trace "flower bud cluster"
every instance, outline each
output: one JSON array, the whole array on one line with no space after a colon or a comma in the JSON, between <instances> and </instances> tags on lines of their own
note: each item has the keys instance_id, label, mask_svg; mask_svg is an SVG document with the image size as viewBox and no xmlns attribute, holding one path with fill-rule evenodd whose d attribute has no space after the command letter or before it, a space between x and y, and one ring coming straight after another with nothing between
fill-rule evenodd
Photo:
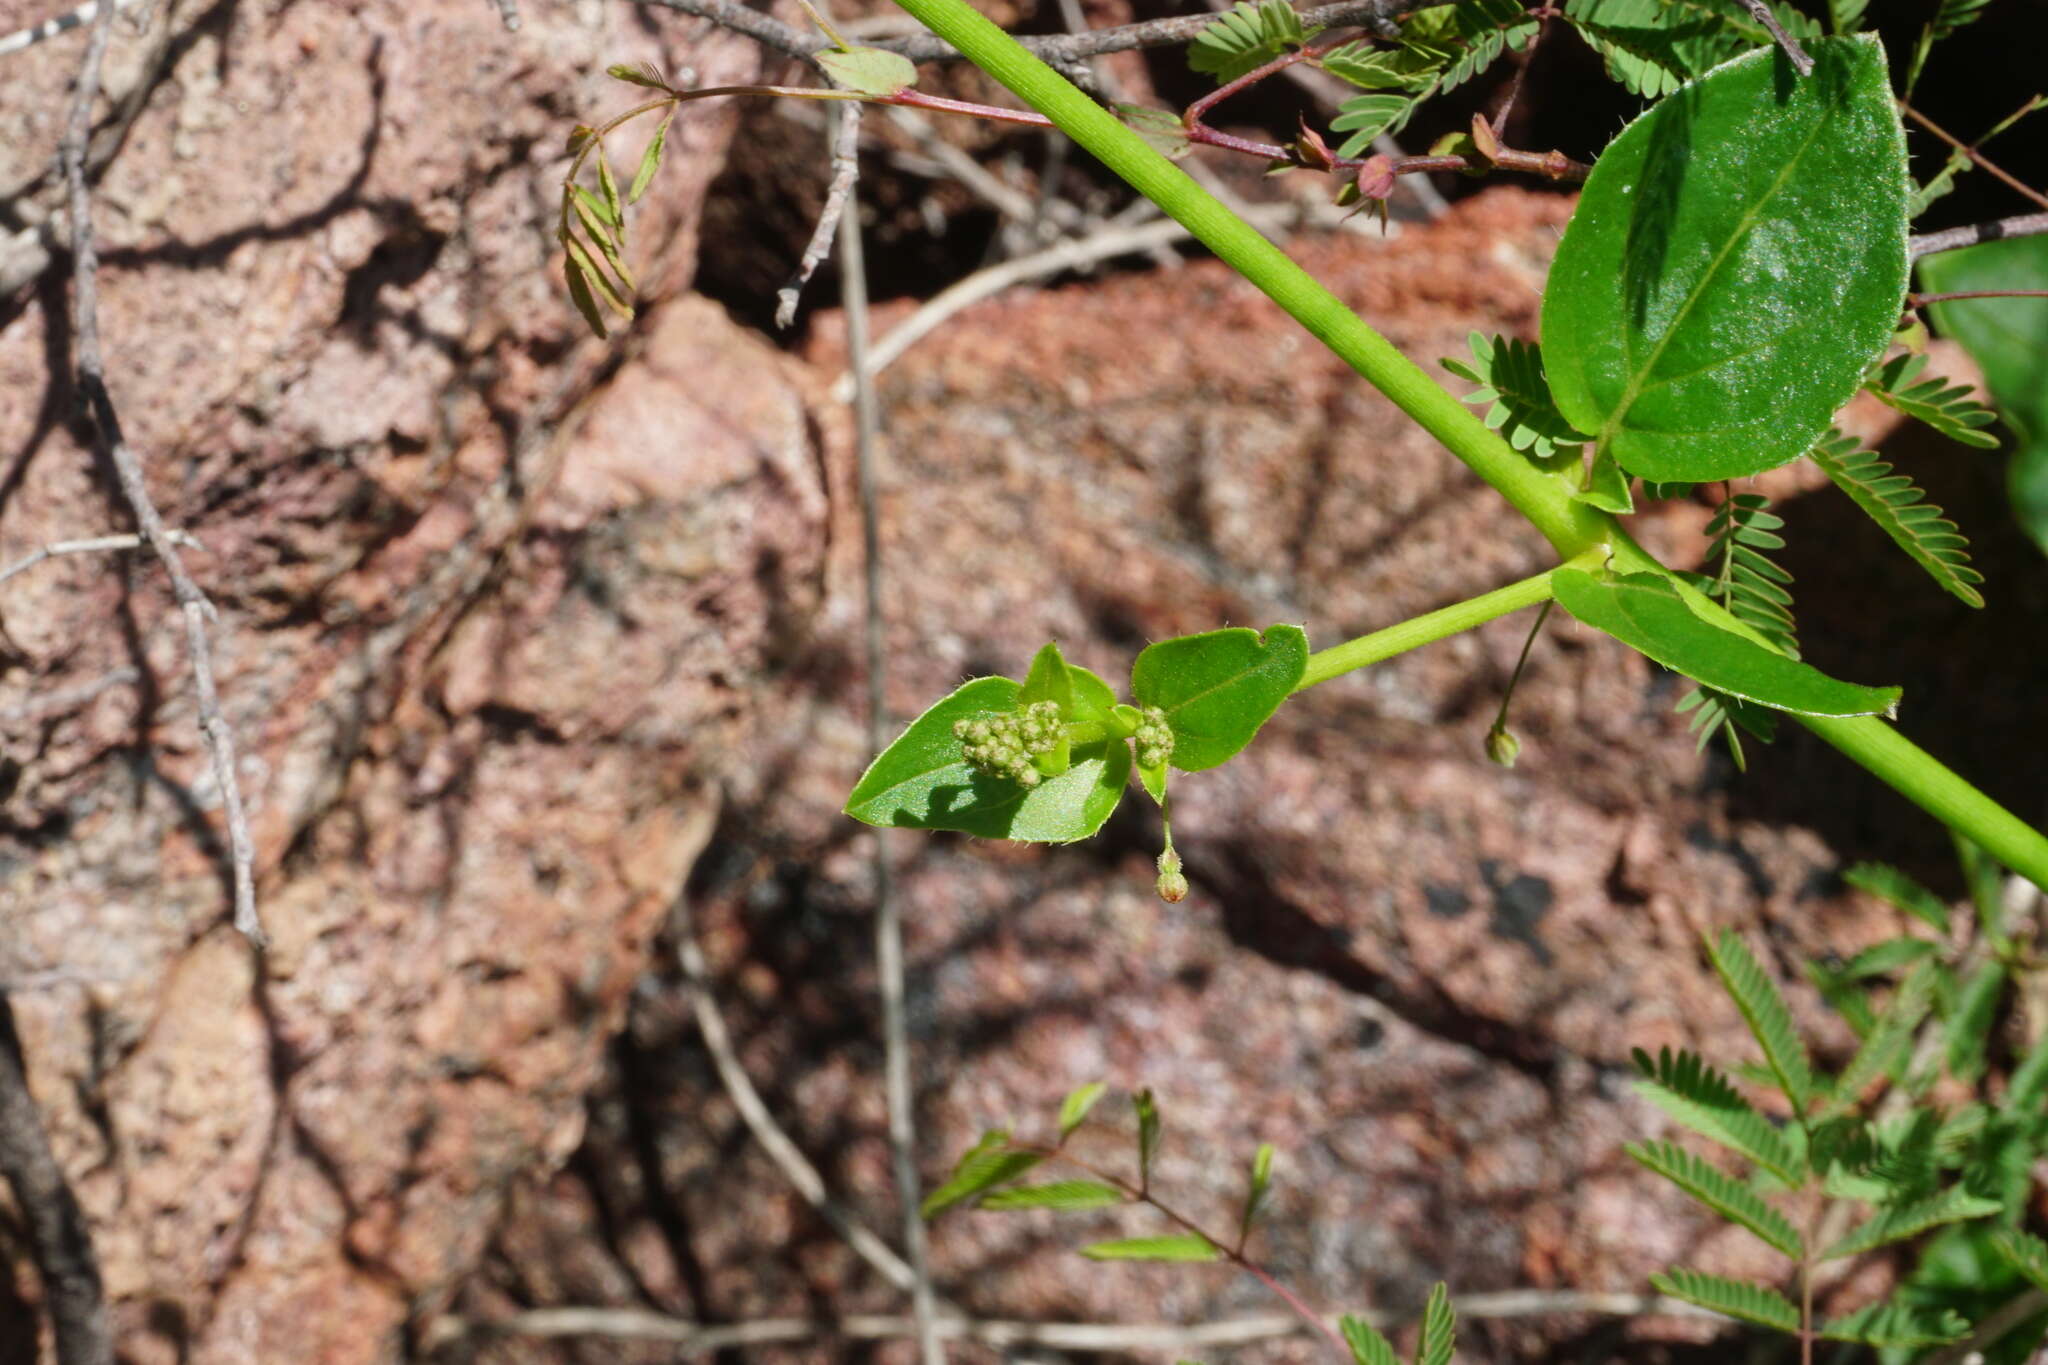
<instances>
[{"instance_id":1,"label":"flower bud cluster","mask_svg":"<svg viewBox=\"0 0 2048 1365\"><path fill-rule=\"evenodd\" d=\"M1033 761L1036 756L1056 749L1062 736L1063 725L1057 703L1046 701L1031 704L1018 713L989 713L954 723L953 733L962 743L968 763L987 775L1006 778L1028 788L1037 785L1042 776Z\"/></svg>"},{"instance_id":2,"label":"flower bud cluster","mask_svg":"<svg viewBox=\"0 0 2048 1365\"><path fill-rule=\"evenodd\" d=\"M1141 721L1133 735L1137 748L1137 762L1141 768L1156 769L1165 765L1170 758L1174 745L1174 737L1163 709L1149 705L1141 710Z\"/></svg>"}]
</instances>

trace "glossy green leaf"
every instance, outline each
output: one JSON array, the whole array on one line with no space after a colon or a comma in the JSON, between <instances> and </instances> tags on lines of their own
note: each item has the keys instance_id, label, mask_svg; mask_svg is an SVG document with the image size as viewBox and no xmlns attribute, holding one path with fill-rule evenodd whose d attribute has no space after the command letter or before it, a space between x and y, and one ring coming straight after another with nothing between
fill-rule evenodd
<instances>
[{"instance_id":1,"label":"glossy green leaf","mask_svg":"<svg viewBox=\"0 0 2048 1365\"><path fill-rule=\"evenodd\" d=\"M1888 343L1906 287L1906 165L1903 133L1890 94L1882 49L1874 38L1830 38L1808 44L1815 70L1799 79L1775 48L1740 56L1665 99L1625 129L1599 158L1551 269L1542 319L1544 358L1560 412L1635 475L1662 481L1736 478L1778 466L1804 453L1859 386L1866 366Z\"/></svg>"},{"instance_id":2,"label":"glossy green leaf","mask_svg":"<svg viewBox=\"0 0 2048 1365\"><path fill-rule=\"evenodd\" d=\"M872 96L884 98L897 94L916 83L916 65L900 54L873 47L853 47L845 49L825 49L814 54L814 58L834 83L841 88Z\"/></svg>"},{"instance_id":3,"label":"glossy green leaf","mask_svg":"<svg viewBox=\"0 0 2048 1365\"><path fill-rule=\"evenodd\" d=\"M1125 1195L1114 1187L1095 1181L1075 1179L1001 1190L987 1195L980 1202L980 1208L995 1211L1043 1208L1067 1211L1093 1209L1125 1203Z\"/></svg>"},{"instance_id":4,"label":"glossy green leaf","mask_svg":"<svg viewBox=\"0 0 2048 1365\"><path fill-rule=\"evenodd\" d=\"M1984 374L1986 385L2016 440L2008 471L2008 491L2016 518L2032 538L2048 551L2048 298L1988 298L1936 303L1929 309L1940 332L1962 343ZM1920 280L1926 291L1943 293L1988 290L2048 290L2048 236L2031 236L1930 255L1919 261Z\"/></svg>"},{"instance_id":5,"label":"glossy green leaf","mask_svg":"<svg viewBox=\"0 0 2048 1365\"><path fill-rule=\"evenodd\" d=\"M1308 655L1307 637L1299 627L1275 624L1262 635L1248 628L1232 628L1162 641L1143 650L1133 665L1132 695L1140 705L1162 708L1175 737L1170 765L1184 771L1198 771L1220 765L1240 751L1291 692L1303 675Z\"/></svg>"},{"instance_id":6,"label":"glossy green leaf","mask_svg":"<svg viewBox=\"0 0 2048 1365\"><path fill-rule=\"evenodd\" d=\"M1578 500L1615 515L1626 515L1635 511L1630 488L1630 477L1617 463L1610 450L1600 453L1586 470L1583 485L1573 496Z\"/></svg>"},{"instance_id":7,"label":"glossy green leaf","mask_svg":"<svg viewBox=\"0 0 2048 1365\"><path fill-rule=\"evenodd\" d=\"M1090 1111L1106 1092L1107 1086L1101 1082L1090 1082L1077 1088L1066 1096L1061 1105L1058 1121L1061 1141L1065 1141L1085 1120Z\"/></svg>"},{"instance_id":8,"label":"glossy green leaf","mask_svg":"<svg viewBox=\"0 0 2048 1365\"><path fill-rule=\"evenodd\" d=\"M1020 688L1012 679L993 677L972 680L933 706L876 758L848 798L845 813L872 826L956 830L980 836L1034 842L1070 842L1095 834L1117 805L1129 775L1130 747L1119 739L1074 747L1068 770L1028 788L1005 778L988 776L969 765L953 732L954 722L1015 708Z\"/></svg>"},{"instance_id":9,"label":"glossy green leaf","mask_svg":"<svg viewBox=\"0 0 2048 1365\"><path fill-rule=\"evenodd\" d=\"M1218 1260L1221 1254L1215 1246L1197 1234L1169 1235L1120 1239L1095 1243L1079 1249L1082 1255L1095 1260L1118 1260L1172 1262L1204 1262Z\"/></svg>"},{"instance_id":10,"label":"glossy green leaf","mask_svg":"<svg viewBox=\"0 0 2048 1365\"><path fill-rule=\"evenodd\" d=\"M1563 568L1551 576L1557 601L1578 621L1614 636L1652 659L1711 688L1748 701L1798 714L1837 716L1891 714L1901 694L1897 687L1873 688L1842 682L1710 623L1698 616L1665 578L1652 574L1600 576Z\"/></svg>"}]
</instances>

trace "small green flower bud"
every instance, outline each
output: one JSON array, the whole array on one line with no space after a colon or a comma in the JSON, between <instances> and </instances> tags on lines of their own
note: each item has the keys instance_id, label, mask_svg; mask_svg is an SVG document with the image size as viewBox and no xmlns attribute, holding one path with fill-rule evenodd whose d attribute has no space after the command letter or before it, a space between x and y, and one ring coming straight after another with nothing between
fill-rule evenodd
<instances>
[{"instance_id":1,"label":"small green flower bud","mask_svg":"<svg viewBox=\"0 0 2048 1365\"><path fill-rule=\"evenodd\" d=\"M1485 743L1485 751L1489 760L1504 768L1513 769L1521 748L1519 739L1504 727L1497 726L1489 730Z\"/></svg>"},{"instance_id":2,"label":"small green flower bud","mask_svg":"<svg viewBox=\"0 0 2048 1365\"><path fill-rule=\"evenodd\" d=\"M1154 769L1164 766L1170 759L1174 745L1174 736L1163 709L1154 706L1142 708L1140 722L1133 735L1137 748L1137 760L1140 767Z\"/></svg>"},{"instance_id":3,"label":"small green flower bud","mask_svg":"<svg viewBox=\"0 0 2048 1365\"><path fill-rule=\"evenodd\" d=\"M1161 899L1168 903L1177 903L1184 899L1190 891L1189 883L1181 869L1181 862L1176 852L1169 847L1157 859L1158 876L1156 890Z\"/></svg>"}]
</instances>

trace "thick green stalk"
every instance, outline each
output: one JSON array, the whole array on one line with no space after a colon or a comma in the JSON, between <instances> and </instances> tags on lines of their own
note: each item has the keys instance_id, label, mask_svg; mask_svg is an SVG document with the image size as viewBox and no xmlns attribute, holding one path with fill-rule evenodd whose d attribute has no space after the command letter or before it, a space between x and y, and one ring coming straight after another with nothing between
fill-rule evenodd
<instances>
[{"instance_id":1,"label":"thick green stalk","mask_svg":"<svg viewBox=\"0 0 2048 1365\"><path fill-rule=\"evenodd\" d=\"M1553 595L1551 570L1312 654L1295 692L1473 628L1510 613L1549 600ZM1606 552L1596 547L1565 567L1595 569Z\"/></svg>"},{"instance_id":2,"label":"thick green stalk","mask_svg":"<svg viewBox=\"0 0 2048 1365\"><path fill-rule=\"evenodd\" d=\"M1670 572L1634 543L1614 518L1574 499L1564 479L1540 471L1282 252L1106 111L961 0L898 0L899 5L963 53L1157 205L1286 311L1512 503L1566 559L1604 545L1620 572ZM2048 889L2048 840L1875 718L1836 719L1794 716L1831 744L2014 870ZM1693 603L1703 616L1746 635L1747 631L1715 605Z\"/></svg>"}]
</instances>

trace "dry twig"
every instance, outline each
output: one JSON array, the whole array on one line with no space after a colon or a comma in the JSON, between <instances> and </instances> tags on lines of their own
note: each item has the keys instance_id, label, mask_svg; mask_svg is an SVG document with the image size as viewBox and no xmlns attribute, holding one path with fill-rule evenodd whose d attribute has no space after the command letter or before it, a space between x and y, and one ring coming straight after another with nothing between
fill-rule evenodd
<instances>
[{"instance_id":1,"label":"dry twig","mask_svg":"<svg viewBox=\"0 0 2048 1365\"><path fill-rule=\"evenodd\" d=\"M142 537L134 534L120 534L86 539L50 542L10 564L0 568L0 584L51 558L69 555L130 550L143 547L145 543ZM188 548L203 548L197 540L183 530L168 530L167 534L173 543Z\"/></svg>"},{"instance_id":2,"label":"dry twig","mask_svg":"<svg viewBox=\"0 0 2048 1365\"><path fill-rule=\"evenodd\" d=\"M1909 258L1915 260L1931 254L2009 238L2048 234L2048 212L2038 212L1977 224L1967 225L1915 236L1909 239Z\"/></svg>"},{"instance_id":3,"label":"dry twig","mask_svg":"<svg viewBox=\"0 0 2048 1365\"><path fill-rule=\"evenodd\" d=\"M12 1190L43 1285L60 1365L112 1365L114 1356L101 1279L85 1218L49 1146L23 1067L11 1009L4 992L0 992L0 1171Z\"/></svg>"},{"instance_id":4,"label":"dry twig","mask_svg":"<svg viewBox=\"0 0 2048 1365\"><path fill-rule=\"evenodd\" d=\"M234 883L234 922L237 929L258 946L265 941L254 893L253 848L237 773L234 737L221 711L213 669L209 624L217 618L212 604L186 571L175 538L150 498L138 456L127 443L108 388L99 337L97 303L97 253L85 166L91 128L91 113L117 0L102 0L75 91L59 153L69 193L73 260L73 318L77 379L140 535L167 571L183 620L201 727L225 811Z\"/></svg>"}]
</instances>

